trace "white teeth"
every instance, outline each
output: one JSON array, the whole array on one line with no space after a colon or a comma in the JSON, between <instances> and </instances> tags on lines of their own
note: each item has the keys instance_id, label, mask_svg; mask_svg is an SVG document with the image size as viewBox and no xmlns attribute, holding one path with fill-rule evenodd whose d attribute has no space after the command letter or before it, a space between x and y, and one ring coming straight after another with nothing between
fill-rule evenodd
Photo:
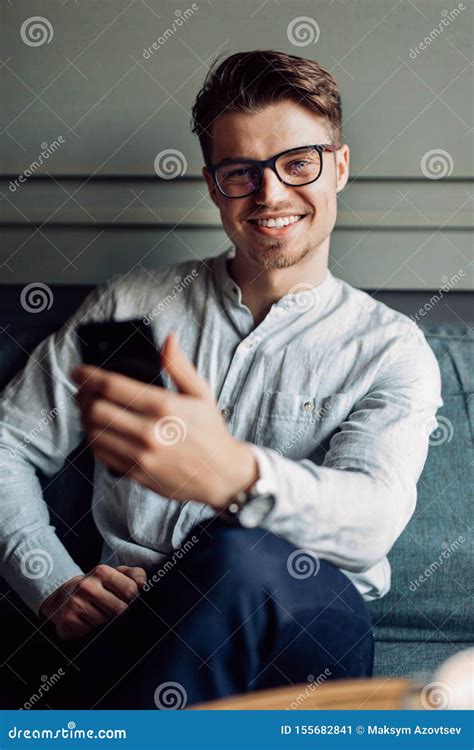
<instances>
[{"instance_id":1,"label":"white teeth","mask_svg":"<svg viewBox=\"0 0 474 750\"><path fill-rule=\"evenodd\" d=\"M264 226L272 228L280 228L296 222L302 217L298 215L292 215L290 216L266 219L260 219L256 221L259 226Z\"/></svg>"}]
</instances>

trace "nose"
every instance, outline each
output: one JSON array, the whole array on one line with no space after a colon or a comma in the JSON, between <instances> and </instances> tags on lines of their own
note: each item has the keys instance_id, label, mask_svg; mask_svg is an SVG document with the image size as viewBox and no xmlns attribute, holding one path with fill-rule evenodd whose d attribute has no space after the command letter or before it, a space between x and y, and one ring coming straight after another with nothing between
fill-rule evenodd
<instances>
[{"instance_id":1,"label":"nose","mask_svg":"<svg viewBox=\"0 0 474 750\"><path fill-rule=\"evenodd\" d=\"M292 189L285 185L279 179L275 173L270 167L266 167L263 171L262 180L259 190L253 195L257 203L273 204L278 202L278 201L288 197L288 192Z\"/></svg>"}]
</instances>

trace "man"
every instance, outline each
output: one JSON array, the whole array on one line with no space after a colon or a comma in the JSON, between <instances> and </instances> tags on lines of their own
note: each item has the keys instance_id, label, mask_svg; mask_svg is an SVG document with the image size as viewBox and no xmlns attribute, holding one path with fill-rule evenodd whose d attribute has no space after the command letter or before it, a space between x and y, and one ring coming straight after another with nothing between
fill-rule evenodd
<instances>
[{"instance_id":1,"label":"man","mask_svg":"<svg viewBox=\"0 0 474 750\"><path fill-rule=\"evenodd\" d=\"M308 675L323 675L330 679L373 674L373 639L366 601L385 595L391 585L387 554L411 517L436 411L441 404L438 363L415 323L333 276L328 269L329 240L336 221L337 197L349 179L349 148L342 140L340 97L335 79L315 62L271 50L234 54L210 71L193 108L193 129L199 136L205 163L203 174L232 246L220 255L155 271L118 275L95 289L61 331L40 344L24 369L4 391L2 402L1 573L36 613L47 619L64 649L76 642L80 672L47 697L52 707L145 708L164 707L160 690L171 685L181 705L244 691L309 680ZM86 573L71 559L50 524L32 468L54 475L86 433L97 461L93 514L104 541L101 565ZM103 370L82 366L73 332L80 321L141 317L148 322L163 353L165 389ZM32 550L43 551L51 563L42 578L24 575L25 561ZM40 411L62 405L54 419L29 442L24 438ZM118 480L109 469L126 475Z\"/></svg>"}]
</instances>

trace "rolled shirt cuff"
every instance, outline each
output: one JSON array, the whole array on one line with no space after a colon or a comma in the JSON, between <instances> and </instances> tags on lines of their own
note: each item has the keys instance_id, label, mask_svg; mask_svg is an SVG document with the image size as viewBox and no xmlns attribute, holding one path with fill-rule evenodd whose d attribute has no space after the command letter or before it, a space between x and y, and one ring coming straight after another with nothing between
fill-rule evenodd
<instances>
[{"instance_id":1,"label":"rolled shirt cuff","mask_svg":"<svg viewBox=\"0 0 474 750\"><path fill-rule=\"evenodd\" d=\"M51 527L51 531L29 536L28 541L13 552L8 566L4 566L3 576L7 582L33 611L36 615L40 616L40 607L47 597L68 580L75 576L84 575L83 571L73 560Z\"/></svg>"}]
</instances>

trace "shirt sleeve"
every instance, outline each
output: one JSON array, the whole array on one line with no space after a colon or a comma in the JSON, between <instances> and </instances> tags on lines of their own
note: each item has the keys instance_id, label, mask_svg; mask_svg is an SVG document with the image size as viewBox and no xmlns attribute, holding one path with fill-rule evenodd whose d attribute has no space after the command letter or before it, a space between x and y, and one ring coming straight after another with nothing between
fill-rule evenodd
<instances>
[{"instance_id":1,"label":"shirt sleeve","mask_svg":"<svg viewBox=\"0 0 474 750\"><path fill-rule=\"evenodd\" d=\"M318 465L309 458L297 461L283 457L273 449L249 444L257 460L260 476L276 501L272 511L260 519L260 524L305 549L345 570L361 573L373 566L386 555L407 524L415 509L417 493L416 486L427 457L430 433L436 428L436 411L442 405L440 375L437 360L420 329L416 328L399 338L367 393L354 405L350 414L332 437L323 463ZM248 509L249 523L255 524L254 514L258 511L258 505ZM246 525L246 507L240 514L241 524Z\"/></svg>"},{"instance_id":2,"label":"shirt sleeve","mask_svg":"<svg viewBox=\"0 0 474 750\"><path fill-rule=\"evenodd\" d=\"M74 330L79 323L88 320L105 320L113 317L115 306L115 285L120 277L118 275L91 291L78 309L59 330L42 341L30 355L25 366L0 393L0 571L7 582L37 615L46 597L68 579L83 572L71 557L57 535L44 500L36 469L51 477L62 468L68 456L85 436L80 420L80 412L73 398L78 388L70 378L70 373L81 361Z\"/></svg>"}]
</instances>

